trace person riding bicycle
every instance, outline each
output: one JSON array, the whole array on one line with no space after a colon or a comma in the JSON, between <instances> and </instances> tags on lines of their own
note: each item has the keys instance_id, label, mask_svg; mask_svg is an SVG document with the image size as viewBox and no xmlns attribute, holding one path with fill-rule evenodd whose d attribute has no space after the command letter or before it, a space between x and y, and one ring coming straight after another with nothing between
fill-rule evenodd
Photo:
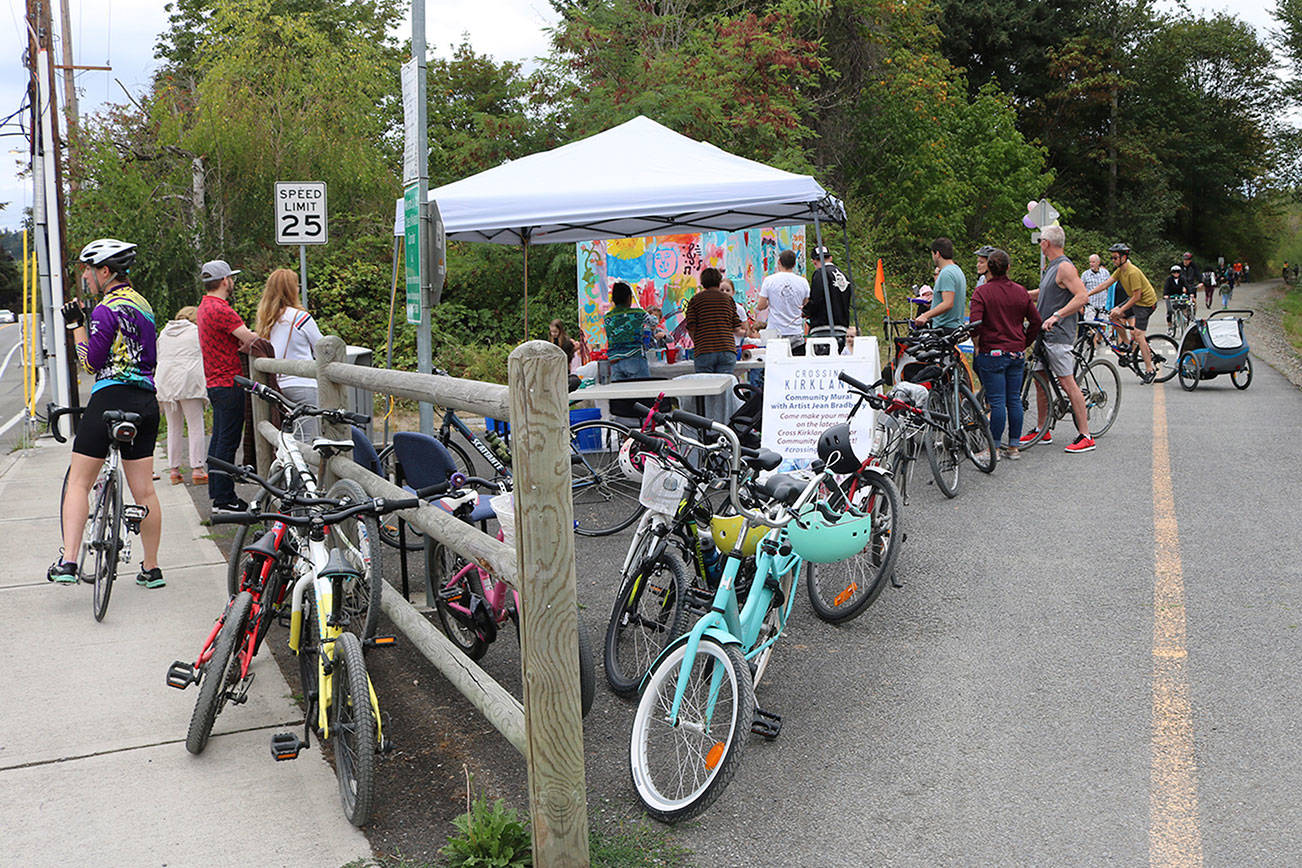
<instances>
[{"instance_id":1,"label":"person riding bicycle","mask_svg":"<svg viewBox=\"0 0 1302 868\"><path fill-rule=\"evenodd\" d=\"M61 307L66 329L72 332L79 362L96 380L75 434L62 509L63 544L59 556L46 573L49 580L69 584L77 582L78 564L67 556L78 552L89 511L89 494L110 449L109 436L102 414L109 409L140 414L135 441L122 447L122 466L134 501L148 510L139 527L145 553L136 583L150 589L166 585L157 558L161 535L161 512L152 477L153 453L160 420L154 381L157 335L153 311L148 301L132 287L127 272L137 256L137 245L106 237L87 244L78 257L84 291L102 298L88 315L76 298Z\"/></svg>"},{"instance_id":2,"label":"person riding bicycle","mask_svg":"<svg viewBox=\"0 0 1302 868\"><path fill-rule=\"evenodd\" d=\"M1130 261L1131 248L1125 242L1118 242L1109 248L1114 264L1112 277L1099 286L1101 290L1116 282L1128 296L1117 303L1109 313L1109 318L1118 325L1124 325L1130 330L1132 339L1139 346L1145 365L1145 372L1141 377L1142 382L1151 384L1157 375L1145 333L1148 323L1157 303L1156 293L1148 279L1139 268Z\"/></svg>"},{"instance_id":3,"label":"person riding bicycle","mask_svg":"<svg viewBox=\"0 0 1302 868\"><path fill-rule=\"evenodd\" d=\"M1172 324L1173 314L1173 309L1180 305L1187 305L1196 298L1188 288L1187 281L1182 272L1182 265L1172 265L1170 274L1164 283L1163 294L1168 328Z\"/></svg>"}]
</instances>

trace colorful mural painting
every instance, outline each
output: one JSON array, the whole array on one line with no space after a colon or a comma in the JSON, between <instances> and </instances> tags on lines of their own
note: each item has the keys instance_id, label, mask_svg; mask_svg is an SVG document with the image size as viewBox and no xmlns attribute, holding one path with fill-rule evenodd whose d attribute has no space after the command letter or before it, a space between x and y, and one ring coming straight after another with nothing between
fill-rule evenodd
<instances>
[{"instance_id":1,"label":"colorful mural painting","mask_svg":"<svg viewBox=\"0 0 1302 868\"><path fill-rule=\"evenodd\" d=\"M634 289L635 304L657 315L669 336L669 346L680 346L689 341L683 327L683 310L697 289L700 271L707 267L718 268L735 283L737 300L742 301L752 318L763 278L777 271L777 255L783 248L797 252L797 273L805 272L805 226L774 228L582 242L577 244L577 283L579 323L588 345L595 350L607 346L601 319L610 308L609 286L622 280Z\"/></svg>"}]
</instances>

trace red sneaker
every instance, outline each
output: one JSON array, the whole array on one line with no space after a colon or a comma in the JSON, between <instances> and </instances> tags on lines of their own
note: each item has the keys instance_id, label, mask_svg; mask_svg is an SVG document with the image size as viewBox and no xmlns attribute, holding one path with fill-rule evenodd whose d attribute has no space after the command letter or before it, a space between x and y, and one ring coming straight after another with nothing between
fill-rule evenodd
<instances>
[{"instance_id":1,"label":"red sneaker","mask_svg":"<svg viewBox=\"0 0 1302 868\"><path fill-rule=\"evenodd\" d=\"M1071 453L1081 453L1091 451L1095 449L1095 439L1083 435L1079 435L1072 443L1065 447L1065 451Z\"/></svg>"},{"instance_id":2,"label":"red sneaker","mask_svg":"<svg viewBox=\"0 0 1302 868\"><path fill-rule=\"evenodd\" d=\"M1030 444L1038 435L1038 429L1032 429L1031 431L1019 437L1019 444ZM1042 440L1038 441L1042 443L1052 443L1052 432L1047 432Z\"/></svg>"}]
</instances>

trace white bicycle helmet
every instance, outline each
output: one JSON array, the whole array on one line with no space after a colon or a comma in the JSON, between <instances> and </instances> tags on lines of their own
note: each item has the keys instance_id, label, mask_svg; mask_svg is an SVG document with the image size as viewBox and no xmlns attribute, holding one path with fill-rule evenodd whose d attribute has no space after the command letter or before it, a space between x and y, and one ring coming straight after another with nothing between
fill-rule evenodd
<instances>
[{"instance_id":1,"label":"white bicycle helmet","mask_svg":"<svg viewBox=\"0 0 1302 868\"><path fill-rule=\"evenodd\" d=\"M116 273L125 274L135 260L137 245L111 238L105 238L93 241L85 246L78 257L78 261L95 266L106 266Z\"/></svg>"},{"instance_id":2,"label":"white bicycle helmet","mask_svg":"<svg viewBox=\"0 0 1302 868\"><path fill-rule=\"evenodd\" d=\"M622 443L618 457L618 462L623 474L627 479L638 482L642 480L646 457L652 453L648 451L647 447L629 438ZM668 438L662 438L671 443Z\"/></svg>"}]
</instances>

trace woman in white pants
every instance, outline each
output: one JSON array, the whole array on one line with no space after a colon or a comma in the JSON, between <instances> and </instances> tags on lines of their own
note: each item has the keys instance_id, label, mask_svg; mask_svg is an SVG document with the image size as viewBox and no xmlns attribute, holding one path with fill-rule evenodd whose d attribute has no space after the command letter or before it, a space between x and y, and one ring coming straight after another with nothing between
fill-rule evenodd
<instances>
[{"instance_id":1,"label":"woman in white pants","mask_svg":"<svg viewBox=\"0 0 1302 868\"><path fill-rule=\"evenodd\" d=\"M290 269L278 268L269 275L259 305L254 329L258 336L269 340L278 359L313 360L315 346L322 336L319 328L309 313L302 309L297 275ZM315 379L279 374L277 380L281 392L293 402L317 405L317 384ZM297 432L298 438L309 442L319 434L319 419L309 418L301 421Z\"/></svg>"},{"instance_id":2,"label":"woman in white pants","mask_svg":"<svg viewBox=\"0 0 1302 868\"><path fill-rule=\"evenodd\" d=\"M192 482L196 484L206 484L208 479L205 467L207 447L204 412L207 395L198 328L196 323L197 307L187 305L178 311L176 319L169 321L159 334L157 343L156 398L165 416L167 428L167 460L170 482L177 485L183 481L180 462L183 438L188 437L188 456Z\"/></svg>"}]
</instances>

